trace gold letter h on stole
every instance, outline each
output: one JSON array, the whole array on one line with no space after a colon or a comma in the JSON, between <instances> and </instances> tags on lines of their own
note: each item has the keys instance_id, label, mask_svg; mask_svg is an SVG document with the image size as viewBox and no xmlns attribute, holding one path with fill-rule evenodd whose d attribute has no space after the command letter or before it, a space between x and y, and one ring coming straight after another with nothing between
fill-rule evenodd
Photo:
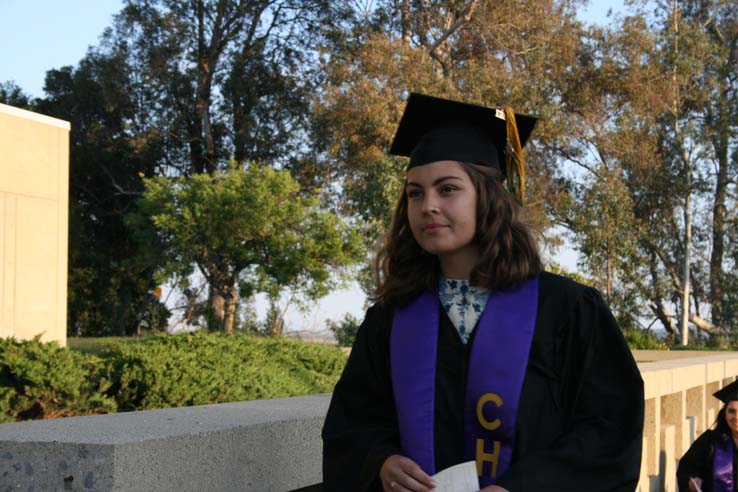
<instances>
[{"instance_id":1,"label":"gold letter h on stole","mask_svg":"<svg viewBox=\"0 0 738 492\"><path fill-rule=\"evenodd\" d=\"M484 462L489 462L491 466L490 478L495 478L497 474L498 463L501 445L499 441L493 441L493 449L491 453L485 452L485 440L477 438L476 447L476 463L478 476L482 476ZM478 420L480 425L487 430L495 430L502 424L498 418L491 422L487 421L484 415L483 410L484 405L488 402L492 402L498 407L502 406L503 402L500 396L494 393L485 393L478 401L476 410Z\"/></svg>"}]
</instances>

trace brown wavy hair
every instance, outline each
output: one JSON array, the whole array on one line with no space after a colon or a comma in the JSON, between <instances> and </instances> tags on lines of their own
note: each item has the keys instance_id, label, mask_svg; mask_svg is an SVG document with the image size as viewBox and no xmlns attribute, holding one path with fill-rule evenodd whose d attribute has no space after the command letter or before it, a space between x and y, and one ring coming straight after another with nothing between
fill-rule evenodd
<instances>
[{"instance_id":1,"label":"brown wavy hair","mask_svg":"<svg viewBox=\"0 0 738 492\"><path fill-rule=\"evenodd\" d=\"M497 169L460 162L475 187L477 194L476 226L475 240L479 246L479 260L472 270L470 281L473 285L494 291L506 289L541 272L543 268L537 246L530 227L521 219L522 208L515 198L504 187L502 175ZM385 304L405 305L424 291L436 290L440 274L440 265L436 256L425 252L417 242L412 234L408 219L407 195L404 187L393 215L391 225L375 258L373 271L377 288L371 300Z\"/></svg>"}]
</instances>

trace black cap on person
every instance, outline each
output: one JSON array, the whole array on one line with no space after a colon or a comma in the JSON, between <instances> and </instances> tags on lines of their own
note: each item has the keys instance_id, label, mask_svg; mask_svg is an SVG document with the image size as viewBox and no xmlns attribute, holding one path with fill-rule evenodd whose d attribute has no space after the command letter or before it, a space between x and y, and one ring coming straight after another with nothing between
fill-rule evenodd
<instances>
[{"instance_id":1,"label":"black cap on person","mask_svg":"<svg viewBox=\"0 0 738 492\"><path fill-rule=\"evenodd\" d=\"M409 168L441 160L454 160L498 168L504 175L506 170L501 166L508 142L507 120L504 108L492 108L415 93L411 93L407 101L405 109L390 149L390 154L411 157ZM525 145L531 134L537 119L529 115L515 114L515 118L521 147Z\"/></svg>"},{"instance_id":2,"label":"black cap on person","mask_svg":"<svg viewBox=\"0 0 738 492\"><path fill-rule=\"evenodd\" d=\"M726 404L732 401L738 401L738 381L734 381L716 392L713 395L721 401Z\"/></svg>"},{"instance_id":3,"label":"black cap on person","mask_svg":"<svg viewBox=\"0 0 738 492\"><path fill-rule=\"evenodd\" d=\"M412 92L407 101L405 109L389 152L389 154L410 157L408 169L437 161L448 160L464 162L499 169L504 179L515 182L511 188L522 199L525 172L521 149L528 140L538 119L532 116L514 113L510 107L491 108Z\"/></svg>"}]
</instances>

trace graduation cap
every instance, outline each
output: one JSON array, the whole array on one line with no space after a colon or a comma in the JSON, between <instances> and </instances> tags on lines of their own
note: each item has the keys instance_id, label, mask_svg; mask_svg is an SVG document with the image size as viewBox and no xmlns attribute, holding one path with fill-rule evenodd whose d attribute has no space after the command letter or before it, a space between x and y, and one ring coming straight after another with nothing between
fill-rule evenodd
<instances>
[{"instance_id":1,"label":"graduation cap","mask_svg":"<svg viewBox=\"0 0 738 492\"><path fill-rule=\"evenodd\" d=\"M732 401L738 401L738 381L734 381L713 394L717 398L726 404Z\"/></svg>"},{"instance_id":2,"label":"graduation cap","mask_svg":"<svg viewBox=\"0 0 738 492\"><path fill-rule=\"evenodd\" d=\"M535 117L514 113L510 107L492 108L439 98L411 92L392 144L389 154L410 157L409 168L442 160L454 160L498 169L507 181L508 188L522 203L524 195L525 171L522 148L528 140L537 121Z\"/></svg>"}]
</instances>

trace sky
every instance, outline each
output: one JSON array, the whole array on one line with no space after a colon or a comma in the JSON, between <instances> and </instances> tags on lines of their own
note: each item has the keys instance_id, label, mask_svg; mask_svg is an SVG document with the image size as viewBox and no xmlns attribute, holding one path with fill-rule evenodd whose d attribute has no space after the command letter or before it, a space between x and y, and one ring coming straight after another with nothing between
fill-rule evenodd
<instances>
[{"instance_id":1,"label":"sky","mask_svg":"<svg viewBox=\"0 0 738 492\"><path fill-rule=\"evenodd\" d=\"M75 66L85 55L89 47L96 45L105 28L112 24L113 16L122 9L124 1L117 0L0 0L0 25L4 26L0 32L0 83L14 81L25 93L35 97L44 96L43 87L46 71L69 65ZM316 327L321 328L327 318L339 320L348 312L361 319L364 312L365 296L354 282L347 287L311 305L306 313L301 313L295 308L288 310L285 324L295 330L310 330ZM578 11L580 19L588 23L606 24L609 20L607 14L611 11L615 13L624 11L623 0L596 0ZM571 270L576 270L577 256L571 249L566 249L555 257L559 263ZM263 299L257 299L256 311L260 317L264 315L266 303Z\"/></svg>"}]
</instances>

